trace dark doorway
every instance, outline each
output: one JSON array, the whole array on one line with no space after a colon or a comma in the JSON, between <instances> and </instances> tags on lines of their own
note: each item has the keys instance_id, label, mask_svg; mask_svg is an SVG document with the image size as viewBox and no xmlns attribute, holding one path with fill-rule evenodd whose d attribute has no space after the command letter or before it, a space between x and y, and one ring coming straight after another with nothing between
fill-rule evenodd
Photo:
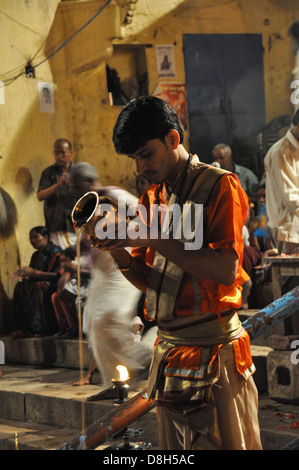
<instances>
[{"instance_id":1,"label":"dark doorway","mask_svg":"<svg viewBox=\"0 0 299 470\"><path fill-rule=\"evenodd\" d=\"M183 37L186 77L187 97L190 137L190 152L198 154L201 160L205 162L211 162L211 149L216 143L223 142L233 146L235 139L256 135L265 124L265 108L262 35L256 34L210 34L188 34Z\"/></svg>"}]
</instances>

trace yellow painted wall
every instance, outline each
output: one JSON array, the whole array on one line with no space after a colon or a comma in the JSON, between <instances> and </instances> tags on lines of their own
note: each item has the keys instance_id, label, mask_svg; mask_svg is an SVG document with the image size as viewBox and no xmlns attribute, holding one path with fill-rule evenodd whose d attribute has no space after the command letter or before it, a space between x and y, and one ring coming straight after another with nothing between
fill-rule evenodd
<instances>
[{"instance_id":1,"label":"yellow painted wall","mask_svg":"<svg viewBox=\"0 0 299 470\"><path fill-rule=\"evenodd\" d=\"M185 82L183 47L183 34L216 33L259 33L263 35L266 112L268 121L281 114L292 113L290 84L292 79L293 58L287 33L289 26L299 18L299 0L150 0L140 0L133 2L126 0L114 0L96 19L53 57L36 68L36 78L27 78L24 74L10 83L5 82L5 105L0 104L0 184L13 198L17 205L19 221L15 231L14 241L0 241L1 256L0 279L6 292L11 296L13 286L8 274L15 266L19 249L22 264L28 264L32 251L28 238L29 229L34 225L44 223L42 203L37 201L35 194L41 171L53 162L52 147L55 139L63 136L73 141L75 161L87 161L95 165L101 176L102 184L119 184L134 192L134 165L129 159L115 154L112 143L112 129L121 107L110 105L106 81L106 63L115 65L113 54L113 45L147 45L145 50L149 80L149 93L153 92L159 81L156 66L155 46L161 44L174 44L177 75L169 81ZM37 0L0 0L1 52L0 79L5 81L10 76L24 70L26 62L32 57L34 65L38 63L93 16L105 4L104 0L79 1ZM38 81L54 83L55 101L55 114L40 113L37 86ZM32 178L32 190L25 192L23 172L20 177L20 168L27 168ZM120 62L117 67L120 77L126 78L128 64ZM123 21L129 10L129 22L124 26Z\"/></svg>"},{"instance_id":2,"label":"yellow painted wall","mask_svg":"<svg viewBox=\"0 0 299 470\"><path fill-rule=\"evenodd\" d=\"M28 235L30 228L35 225L43 223L43 215L42 206L37 203L35 192L41 168L51 160L51 151L49 146L58 130L63 126L64 119L61 111L56 115L40 115L37 91L37 79L30 79L22 75L15 80L9 81L24 71L28 60L35 55L46 40L59 2L54 0L47 2L13 0L9 1L1 0L0 9L1 40L0 45L1 55L0 76L5 85L5 104L0 104L0 185L13 199L18 208L18 224L15 228L15 234L7 240L0 239L0 332L4 324L4 315L6 311L1 315L2 306L6 310L8 306L6 300L12 297L15 281L10 278L10 273L16 268L19 261L19 253L24 264L29 262L32 251ZM52 75L49 64L45 62L38 70L38 80L52 82ZM26 188L25 184L28 178L24 179L25 171L33 183Z\"/></svg>"},{"instance_id":3,"label":"yellow painted wall","mask_svg":"<svg viewBox=\"0 0 299 470\"><path fill-rule=\"evenodd\" d=\"M178 7L156 22L152 16L155 10L147 0L138 0L134 20L127 28L127 36L125 41L135 41L148 44L175 44L176 54L177 75L172 81L185 81L183 49L183 34L261 34L263 38L264 56L264 71L266 102L266 115L268 121L281 114L288 113L293 111L290 99L291 92L290 85L292 80L291 73L294 63L294 58L291 51L288 29L293 22L299 20L299 2L295 0L240 0L236 1L218 0L187 0L179 3ZM157 82L155 59L155 48L147 49L150 75L150 91L154 90ZM148 15L143 14L147 11Z\"/></svg>"}]
</instances>

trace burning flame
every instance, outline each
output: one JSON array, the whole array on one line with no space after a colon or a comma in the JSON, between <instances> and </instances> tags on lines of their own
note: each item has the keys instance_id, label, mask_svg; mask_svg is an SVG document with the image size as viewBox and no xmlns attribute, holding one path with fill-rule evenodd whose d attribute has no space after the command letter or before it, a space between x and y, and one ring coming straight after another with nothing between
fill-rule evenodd
<instances>
[{"instance_id":1,"label":"burning flame","mask_svg":"<svg viewBox=\"0 0 299 470\"><path fill-rule=\"evenodd\" d=\"M128 371L126 367L121 365L119 365L115 368L118 370L119 374L119 379L124 382L129 378Z\"/></svg>"}]
</instances>

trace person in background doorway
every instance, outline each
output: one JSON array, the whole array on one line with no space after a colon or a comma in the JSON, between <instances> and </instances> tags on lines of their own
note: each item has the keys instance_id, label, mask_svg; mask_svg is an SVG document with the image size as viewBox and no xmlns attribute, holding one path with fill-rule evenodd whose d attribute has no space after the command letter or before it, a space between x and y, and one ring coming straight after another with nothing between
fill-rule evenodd
<instances>
[{"instance_id":1,"label":"person in background doorway","mask_svg":"<svg viewBox=\"0 0 299 470\"><path fill-rule=\"evenodd\" d=\"M225 170L229 171L237 175L242 187L248 196L250 197L254 196L258 187L258 179L256 175L249 169L243 166L236 164L233 160L232 151L230 146L224 143L219 143L212 149L212 153L213 161L219 163L221 168Z\"/></svg>"}]
</instances>

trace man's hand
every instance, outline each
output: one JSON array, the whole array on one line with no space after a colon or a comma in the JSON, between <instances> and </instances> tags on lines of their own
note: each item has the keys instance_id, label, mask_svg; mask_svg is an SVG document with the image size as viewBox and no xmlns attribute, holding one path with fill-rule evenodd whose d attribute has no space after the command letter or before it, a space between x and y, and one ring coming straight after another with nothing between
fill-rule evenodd
<instances>
[{"instance_id":1,"label":"man's hand","mask_svg":"<svg viewBox=\"0 0 299 470\"><path fill-rule=\"evenodd\" d=\"M103 224L102 222L101 231L97 230L97 227L94 241L101 250L108 251L128 247L146 247L151 245L150 231L148 227L140 222L132 221L127 219L121 226L114 222Z\"/></svg>"},{"instance_id":2,"label":"man's hand","mask_svg":"<svg viewBox=\"0 0 299 470\"><path fill-rule=\"evenodd\" d=\"M57 187L59 187L63 185L64 184L69 184L68 180L67 169L64 169L61 176L60 176L59 180L57 184Z\"/></svg>"},{"instance_id":3,"label":"man's hand","mask_svg":"<svg viewBox=\"0 0 299 470\"><path fill-rule=\"evenodd\" d=\"M41 190L37 192L37 197L39 201L42 201L47 199L53 195L57 189L59 187L63 185L64 184L69 184L68 179L67 173L67 169L65 169L59 179L58 182L47 188Z\"/></svg>"}]
</instances>

